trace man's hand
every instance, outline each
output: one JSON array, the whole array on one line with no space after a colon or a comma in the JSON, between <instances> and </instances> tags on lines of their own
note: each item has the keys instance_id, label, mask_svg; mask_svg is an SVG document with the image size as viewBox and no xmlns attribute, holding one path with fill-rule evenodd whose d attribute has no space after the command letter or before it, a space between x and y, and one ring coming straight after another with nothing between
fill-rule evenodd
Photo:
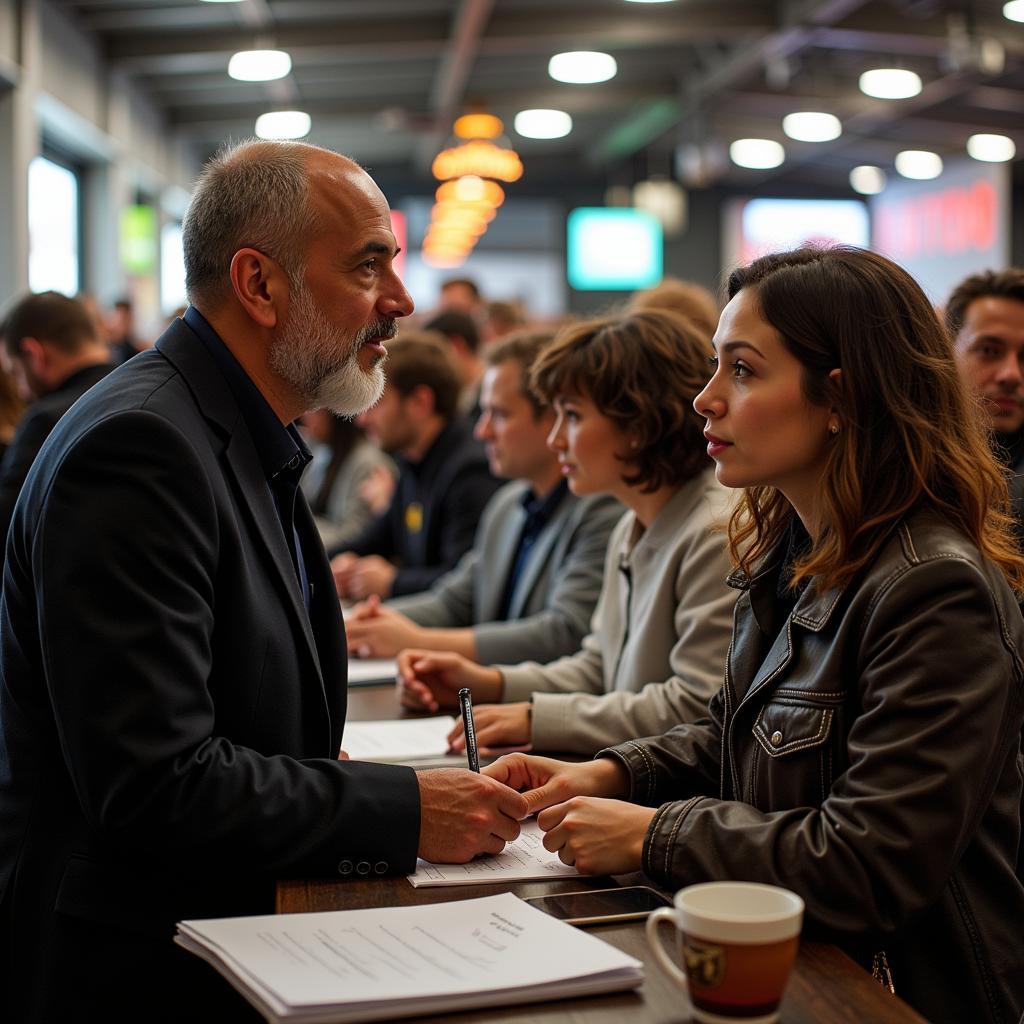
<instances>
[{"instance_id":1,"label":"man's hand","mask_svg":"<svg viewBox=\"0 0 1024 1024\"><path fill-rule=\"evenodd\" d=\"M349 569L347 576L347 596L359 600L367 598L371 595L386 597L390 595L394 578L398 569L390 562L378 555L369 555L358 559L355 565Z\"/></svg>"},{"instance_id":2,"label":"man's hand","mask_svg":"<svg viewBox=\"0 0 1024 1024\"><path fill-rule=\"evenodd\" d=\"M518 793L485 776L462 769L433 769L417 772L420 795L421 817L418 855L425 860L441 863L463 863L482 853L500 853L508 842L517 838L520 830L519 821L528 814L526 799Z\"/></svg>"},{"instance_id":3,"label":"man's hand","mask_svg":"<svg viewBox=\"0 0 1024 1024\"><path fill-rule=\"evenodd\" d=\"M402 649L420 646L422 642L422 630L419 626L400 613L381 605L378 597L372 596L347 614L345 619L346 633L349 652L359 657L394 658Z\"/></svg>"},{"instance_id":4,"label":"man's hand","mask_svg":"<svg viewBox=\"0 0 1024 1024\"><path fill-rule=\"evenodd\" d=\"M641 870L643 842L656 809L618 800L579 796L550 807L538 814L537 822L546 833L543 841L545 848L558 854L560 860L569 865L575 865L582 874L619 874Z\"/></svg>"},{"instance_id":5,"label":"man's hand","mask_svg":"<svg viewBox=\"0 0 1024 1024\"><path fill-rule=\"evenodd\" d=\"M620 798L628 795L630 783L627 770L614 758L600 758L589 762L571 763L538 756L514 753L505 756L482 769L482 773L525 795L530 812L536 812L578 796L594 796Z\"/></svg>"},{"instance_id":6,"label":"man's hand","mask_svg":"<svg viewBox=\"0 0 1024 1024\"><path fill-rule=\"evenodd\" d=\"M390 505L396 485L395 475L385 466L376 466L370 472L359 488L359 495L370 508L374 515L379 517L385 513Z\"/></svg>"},{"instance_id":7,"label":"man's hand","mask_svg":"<svg viewBox=\"0 0 1024 1024\"><path fill-rule=\"evenodd\" d=\"M484 754L490 754L497 748L527 745L530 741L530 705L527 701L504 705L483 705L474 707L474 721L479 751ZM465 747L464 729L462 719L458 718L454 727L447 737L452 751L462 751Z\"/></svg>"},{"instance_id":8,"label":"man's hand","mask_svg":"<svg viewBox=\"0 0 1024 1024\"><path fill-rule=\"evenodd\" d=\"M400 701L405 708L435 712L443 708L453 709L458 707L457 691L463 687L470 687L475 701L489 702L500 699L503 683L502 676L497 669L479 665L451 652L437 652L419 649L413 649L400 652L397 661L397 673Z\"/></svg>"},{"instance_id":9,"label":"man's hand","mask_svg":"<svg viewBox=\"0 0 1024 1024\"><path fill-rule=\"evenodd\" d=\"M343 552L332 559L330 563L337 593L340 598L346 598L351 596L349 592L349 583L352 572L359 561L359 557L351 552Z\"/></svg>"}]
</instances>

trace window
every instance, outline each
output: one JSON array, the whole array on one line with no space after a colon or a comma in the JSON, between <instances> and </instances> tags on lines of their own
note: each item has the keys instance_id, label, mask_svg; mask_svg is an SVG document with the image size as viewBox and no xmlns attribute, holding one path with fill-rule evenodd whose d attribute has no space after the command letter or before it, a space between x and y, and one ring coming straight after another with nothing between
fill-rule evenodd
<instances>
[{"instance_id":1,"label":"window","mask_svg":"<svg viewBox=\"0 0 1024 1024\"><path fill-rule=\"evenodd\" d=\"M79 177L73 169L41 155L33 160L29 168L29 287L34 292L52 289L73 296L80 290L79 247Z\"/></svg>"}]
</instances>

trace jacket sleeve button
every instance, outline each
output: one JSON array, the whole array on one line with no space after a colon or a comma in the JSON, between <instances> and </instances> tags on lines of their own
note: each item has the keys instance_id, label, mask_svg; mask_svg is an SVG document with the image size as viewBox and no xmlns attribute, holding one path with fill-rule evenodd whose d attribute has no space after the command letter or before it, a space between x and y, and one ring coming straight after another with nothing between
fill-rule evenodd
<instances>
[{"instance_id":1,"label":"jacket sleeve button","mask_svg":"<svg viewBox=\"0 0 1024 1024\"><path fill-rule=\"evenodd\" d=\"M783 734L777 730L773 732L771 737L771 741L773 745L778 746L782 744L783 740Z\"/></svg>"},{"instance_id":2,"label":"jacket sleeve button","mask_svg":"<svg viewBox=\"0 0 1024 1024\"><path fill-rule=\"evenodd\" d=\"M357 873L364 876L370 872L371 866L369 862L365 861L361 861L357 863L356 868Z\"/></svg>"},{"instance_id":3,"label":"jacket sleeve button","mask_svg":"<svg viewBox=\"0 0 1024 1024\"><path fill-rule=\"evenodd\" d=\"M389 869L388 863L384 861L378 861L374 866L374 872L379 875L382 875L387 873Z\"/></svg>"},{"instance_id":4,"label":"jacket sleeve button","mask_svg":"<svg viewBox=\"0 0 1024 1024\"><path fill-rule=\"evenodd\" d=\"M337 866L338 873L344 875L351 874L353 870L353 863L349 860L346 859L339 862Z\"/></svg>"}]
</instances>

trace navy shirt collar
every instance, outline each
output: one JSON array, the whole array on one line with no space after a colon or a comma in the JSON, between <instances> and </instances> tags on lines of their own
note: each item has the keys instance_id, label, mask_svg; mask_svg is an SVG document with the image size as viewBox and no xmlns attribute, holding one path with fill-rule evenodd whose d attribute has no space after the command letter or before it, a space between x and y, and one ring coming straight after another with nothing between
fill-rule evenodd
<instances>
[{"instance_id":1,"label":"navy shirt collar","mask_svg":"<svg viewBox=\"0 0 1024 1024\"><path fill-rule=\"evenodd\" d=\"M528 526L538 531L550 520L566 495L568 490L568 484L566 479L562 478L554 488L545 496L537 497L531 488L525 491L521 498L522 506L526 514L526 519Z\"/></svg>"},{"instance_id":2,"label":"navy shirt collar","mask_svg":"<svg viewBox=\"0 0 1024 1024\"><path fill-rule=\"evenodd\" d=\"M199 338L225 376L254 442L267 480L272 481L281 474L296 481L303 468L311 459L311 455L294 424L283 425L263 395L234 356L202 314L193 306L189 306L181 318Z\"/></svg>"}]
</instances>

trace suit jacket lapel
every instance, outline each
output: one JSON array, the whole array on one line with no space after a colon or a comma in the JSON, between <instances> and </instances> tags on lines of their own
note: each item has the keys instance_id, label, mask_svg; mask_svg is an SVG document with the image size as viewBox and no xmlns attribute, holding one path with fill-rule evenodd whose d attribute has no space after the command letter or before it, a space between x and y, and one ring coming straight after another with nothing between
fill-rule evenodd
<instances>
[{"instance_id":1,"label":"suit jacket lapel","mask_svg":"<svg viewBox=\"0 0 1024 1024\"><path fill-rule=\"evenodd\" d=\"M541 574L548 566L548 559L559 535L561 526L570 503L563 499L556 511L537 537L525 563L515 591L512 596L509 609L509 619L521 618L525 606Z\"/></svg>"},{"instance_id":2,"label":"suit jacket lapel","mask_svg":"<svg viewBox=\"0 0 1024 1024\"><path fill-rule=\"evenodd\" d=\"M525 518L525 514L517 499L512 514L504 518L492 549L481 553L484 563L480 567L481 594L479 614L480 621L493 621L499 616L505 587L511 572Z\"/></svg>"},{"instance_id":3,"label":"suit jacket lapel","mask_svg":"<svg viewBox=\"0 0 1024 1024\"><path fill-rule=\"evenodd\" d=\"M201 411L225 442L222 458L226 476L236 490L238 507L247 519L272 570L282 596L303 639L322 692L323 678L312 630L300 592L300 586L258 455L230 388L203 345L184 322L176 321L158 341L156 346L176 366L192 392Z\"/></svg>"}]
</instances>

